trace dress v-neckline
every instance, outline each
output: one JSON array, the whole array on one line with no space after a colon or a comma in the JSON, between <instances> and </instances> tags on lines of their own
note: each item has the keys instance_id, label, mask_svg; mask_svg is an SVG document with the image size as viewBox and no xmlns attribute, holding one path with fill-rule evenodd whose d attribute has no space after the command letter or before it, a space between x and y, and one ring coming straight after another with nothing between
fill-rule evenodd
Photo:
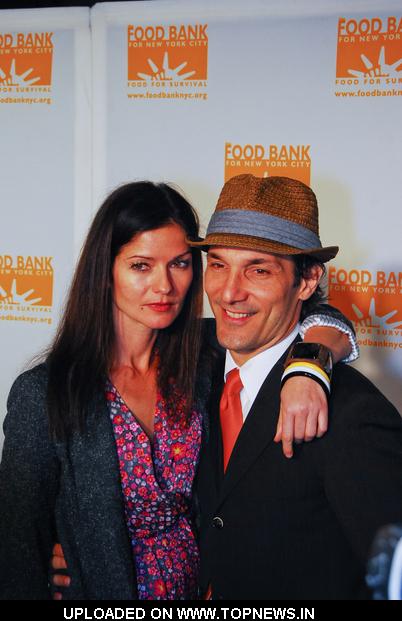
<instances>
[{"instance_id":1,"label":"dress v-neckline","mask_svg":"<svg viewBox=\"0 0 402 621\"><path fill-rule=\"evenodd\" d=\"M161 397L158 390L154 407L153 428L152 436L144 426L141 421L136 415L132 408L130 408L124 399L115 385L114 385L109 378L108 383L109 387L114 391L119 402L119 404L124 406L131 415L142 431L146 436L150 445L152 451L155 444L155 424L158 419L158 411L159 413L158 403Z\"/></svg>"}]
</instances>

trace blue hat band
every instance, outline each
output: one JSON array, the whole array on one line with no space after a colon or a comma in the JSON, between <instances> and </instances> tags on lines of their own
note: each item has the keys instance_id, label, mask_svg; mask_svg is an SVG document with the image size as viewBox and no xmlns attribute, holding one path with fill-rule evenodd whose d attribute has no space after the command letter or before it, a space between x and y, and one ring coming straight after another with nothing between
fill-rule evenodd
<instances>
[{"instance_id":1,"label":"blue hat band","mask_svg":"<svg viewBox=\"0 0 402 621\"><path fill-rule=\"evenodd\" d=\"M234 209L229 209L216 212L212 215L207 231L207 235L220 234L237 234L247 236L251 236L277 242L303 250L322 247L321 241L317 235L309 229L301 225L279 217L255 211L249 211Z\"/></svg>"}]
</instances>

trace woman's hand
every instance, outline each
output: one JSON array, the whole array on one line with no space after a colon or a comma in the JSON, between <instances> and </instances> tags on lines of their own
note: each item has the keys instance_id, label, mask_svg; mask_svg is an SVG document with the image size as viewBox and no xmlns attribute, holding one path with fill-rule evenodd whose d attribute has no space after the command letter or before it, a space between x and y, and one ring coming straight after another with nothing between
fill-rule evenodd
<instances>
[{"instance_id":1,"label":"woman's hand","mask_svg":"<svg viewBox=\"0 0 402 621\"><path fill-rule=\"evenodd\" d=\"M280 397L281 398L280 413L274 442L281 442L284 455L290 459L293 455L293 442L311 441L315 437L320 438L325 434L328 428L328 402L323 388L315 381L306 377L297 376L289 378L283 386ZM310 342L321 343L330 349L335 363L347 357L351 351L351 347L348 336L334 328L323 326L315 326L307 330L304 336L304 342Z\"/></svg>"},{"instance_id":2,"label":"woman's hand","mask_svg":"<svg viewBox=\"0 0 402 621\"><path fill-rule=\"evenodd\" d=\"M52 552L51 565L53 572L57 572L57 570L67 570L67 566L64 555L62 547L59 543L56 543L53 548ZM64 574L52 573L52 582L54 586L67 587L70 585L71 580L69 576ZM62 593L58 592L54 592L53 597L54 600L62 600Z\"/></svg>"},{"instance_id":3,"label":"woman's hand","mask_svg":"<svg viewBox=\"0 0 402 621\"><path fill-rule=\"evenodd\" d=\"M288 379L281 390L281 398L280 413L274 442L282 442L282 449L285 456L289 458L293 457L293 442L299 443L303 441L310 441L314 438L324 435L328 427L328 402L323 388L316 382L306 377L296 376Z\"/></svg>"}]
</instances>

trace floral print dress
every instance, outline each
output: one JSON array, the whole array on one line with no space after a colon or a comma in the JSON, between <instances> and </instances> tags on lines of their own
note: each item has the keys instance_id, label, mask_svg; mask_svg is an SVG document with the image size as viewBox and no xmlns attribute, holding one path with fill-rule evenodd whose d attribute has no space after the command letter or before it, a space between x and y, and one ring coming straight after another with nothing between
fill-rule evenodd
<instances>
[{"instance_id":1,"label":"floral print dress","mask_svg":"<svg viewBox=\"0 0 402 621\"><path fill-rule=\"evenodd\" d=\"M184 400L178 393L175 417L170 414L162 397L158 393L154 423L154 437L152 443L114 386L108 381L106 388L106 398L116 441L127 524L135 563L137 577L138 599L173 600L194 599L197 594L197 582L199 561L197 546L191 524L191 491L200 448L202 423L200 413L193 411L187 423L183 413Z\"/></svg>"}]
</instances>

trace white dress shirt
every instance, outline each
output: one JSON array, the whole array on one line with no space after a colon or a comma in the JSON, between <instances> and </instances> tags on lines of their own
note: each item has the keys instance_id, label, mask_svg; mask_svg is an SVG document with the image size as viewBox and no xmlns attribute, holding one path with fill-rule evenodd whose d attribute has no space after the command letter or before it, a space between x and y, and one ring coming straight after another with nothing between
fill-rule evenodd
<instances>
[{"instance_id":1,"label":"white dress shirt","mask_svg":"<svg viewBox=\"0 0 402 621\"><path fill-rule=\"evenodd\" d=\"M267 376L273 367L299 333L300 326L297 324L293 331L286 337L282 341L252 357L239 368L243 388L240 393L243 417L243 423L246 418L261 387ZM228 349L226 355L224 375L226 383L227 374L234 368L239 367L234 361Z\"/></svg>"}]
</instances>

